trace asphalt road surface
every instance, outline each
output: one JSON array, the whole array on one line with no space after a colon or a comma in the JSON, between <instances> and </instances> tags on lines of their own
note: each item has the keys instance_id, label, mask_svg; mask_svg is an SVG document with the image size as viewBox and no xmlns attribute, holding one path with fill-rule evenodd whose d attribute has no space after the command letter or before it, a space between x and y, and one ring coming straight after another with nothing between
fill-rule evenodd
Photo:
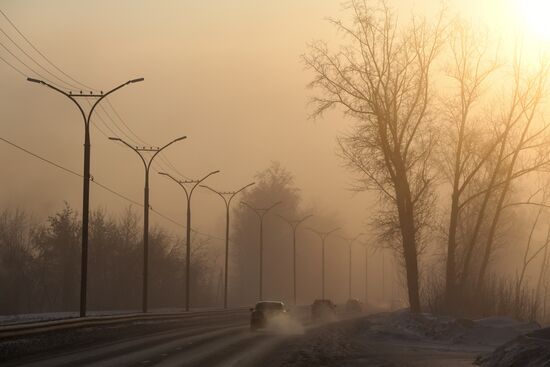
<instances>
[{"instance_id":1,"label":"asphalt road surface","mask_svg":"<svg viewBox=\"0 0 550 367\"><path fill-rule=\"evenodd\" d=\"M256 332L249 331L249 310L235 310L186 314L178 320L144 320L50 332L29 336L20 336L11 340L0 338L0 366L141 366L170 366L309 367L357 367L361 366L378 367L455 367L472 366L477 355L489 353L513 334L497 340L499 335L504 333L504 329L478 326L453 329L430 328L442 334L427 335L419 329L406 327L414 318L393 313L347 316L343 315L331 322L315 324L309 322L308 307L296 312L292 319L274 323L274 327Z\"/></svg>"},{"instance_id":2,"label":"asphalt road surface","mask_svg":"<svg viewBox=\"0 0 550 367\"><path fill-rule=\"evenodd\" d=\"M302 329L298 323L286 324L269 331L251 332L249 326L249 310L241 310L208 314L190 315L181 320L160 322L145 321L111 326L89 327L76 330L51 332L47 334L0 343L0 348L19 349L18 353L8 355L2 365L9 366L118 366L258 366L283 341L300 333Z\"/></svg>"}]
</instances>

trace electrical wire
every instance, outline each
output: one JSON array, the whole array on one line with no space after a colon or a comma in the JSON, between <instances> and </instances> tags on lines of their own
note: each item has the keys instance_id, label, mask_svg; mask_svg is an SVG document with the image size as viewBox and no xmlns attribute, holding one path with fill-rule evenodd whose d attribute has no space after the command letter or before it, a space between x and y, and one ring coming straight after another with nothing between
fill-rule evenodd
<instances>
[{"instance_id":1,"label":"electrical wire","mask_svg":"<svg viewBox=\"0 0 550 367\"><path fill-rule=\"evenodd\" d=\"M126 134L123 133L127 138L134 141L134 142L139 141L136 145L144 144L146 146L150 146L150 144L139 137L129 126L117 111L108 99L106 99L107 103L118 119L123 125L135 138L135 140ZM177 169L167 157L163 151L159 155L159 159L165 164L160 164L160 161L155 161L156 164L161 166L161 171L173 171L178 175L186 179L190 180L190 178L185 175ZM110 119L116 126L116 122L109 116ZM168 166L168 169L165 167Z\"/></svg>"},{"instance_id":2,"label":"electrical wire","mask_svg":"<svg viewBox=\"0 0 550 367\"><path fill-rule=\"evenodd\" d=\"M130 127L121 116L109 100L106 98L107 104L117 118L132 136L125 132L105 108L101 105L98 106L104 113L106 117L122 135L137 145L143 145L148 146L152 145L140 138ZM68 74L54 63L29 40L17 26L4 12L0 10L0 14L4 17L15 30L27 43L31 48L35 51L49 64L65 76L79 85L89 89L94 89L79 81ZM190 179L175 167L175 166L168 158L164 151L159 154L159 160L154 162L154 165L159 166L161 171L171 171L186 179ZM52 73L24 50L21 46L2 29L0 27L0 31L22 52L37 65L58 80L74 89L75 85L60 78ZM50 83L59 87L60 86L46 78L35 70L31 68L6 47L2 45L7 51L21 63L34 73ZM100 117L103 126L114 135L117 135L109 126L105 120ZM26 76L23 72L2 58L2 60L20 74ZM108 137L103 130L95 123L95 128L99 130L104 135Z\"/></svg>"},{"instance_id":3,"label":"electrical wire","mask_svg":"<svg viewBox=\"0 0 550 367\"><path fill-rule=\"evenodd\" d=\"M0 55L0 60L1 60L9 66L14 70L21 75L26 78L28 76L19 69L6 60Z\"/></svg>"},{"instance_id":4,"label":"electrical wire","mask_svg":"<svg viewBox=\"0 0 550 367\"><path fill-rule=\"evenodd\" d=\"M132 137L121 128L115 120L102 105L98 106L105 115L107 119L111 121L117 130L124 136L137 145L143 144L147 146L151 146L147 142L139 137L130 127L121 116L109 100L106 99L107 104L121 123L133 137ZM37 52L45 61L59 72L77 84L89 90L98 90L79 81L68 74L60 68L54 63L43 53L25 36L11 19L0 9L0 13L35 52ZM60 78L51 72L23 49L20 45L0 27L0 32L4 34L18 49L38 66L52 76L63 83L73 88L79 89L75 85ZM179 171L166 156L163 151L159 155L160 161L155 161L154 165L160 166L161 171L169 171L171 170L186 179L190 179ZM54 82L31 67L0 42L0 45L13 57L29 70L51 84L61 89L65 88ZM37 155L2 138L1 139L5 142L45 162L55 166L72 174L82 177L82 175ZM97 185L117 196L137 205L144 206L135 201L119 193L96 181L92 181ZM0 59L16 72L26 78L26 74L17 67L5 59L0 54ZM117 135L98 112L96 110L96 115L104 127L110 131L113 135ZM185 228L185 226L155 210L150 209L161 217L177 225ZM96 129L104 136L108 139L109 135L92 120L92 126ZM223 239L191 229L195 233L220 240L224 240ZM85 100L91 108L91 102L85 99Z\"/></svg>"},{"instance_id":5,"label":"electrical wire","mask_svg":"<svg viewBox=\"0 0 550 367\"><path fill-rule=\"evenodd\" d=\"M23 61L8 48L1 42L0 41L0 46L5 49L8 53L23 65L33 73L37 75L46 81L47 81L51 84L61 89L65 88L61 86L45 77L34 69L28 65Z\"/></svg>"},{"instance_id":6,"label":"electrical wire","mask_svg":"<svg viewBox=\"0 0 550 367\"><path fill-rule=\"evenodd\" d=\"M41 64L39 63L20 46L0 27L0 31L9 41L26 56L32 61L39 67L54 78L56 79L70 88L78 89L80 88L76 86L61 79L56 75L51 72L45 67Z\"/></svg>"},{"instance_id":7,"label":"electrical wire","mask_svg":"<svg viewBox=\"0 0 550 367\"><path fill-rule=\"evenodd\" d=\"M108 139L110 137L109 136L103 129L99 127L95 120L96 119L91 119L90 123L91 123L93 127L99 131L104 137ZM105 127L107 127L112 133L112 131L108 126L104 120L102 119L100 115L96 113L97 114L92 117L96 117L96 115ZM91 108L92 104L88 99L84 99L88 105L89 108Z\"/></svg>"},{"instance_id":8,"label":"electrical wire","mask_svg":"<svg viewBox=\"0 0 550 367\"><path fill-rule=\"evenodd\" d=\"M74 82L88 90L97 90L97 88L93 88L86 85L80 82L69 75L62 70L47 57L27 38L2 10L0 8L0 13L10 24L16 31L31 47L35 51L47 62L53 67L65 76Z\"/></svg>"},{"instance_id":9,"label":"electrical wire","mask_svg":"<svg viewBox=\"0 0 550 367\"><path fill-rule=\"evenodd\" d=\"M25 148L5 138L0 137L0 140L9 145L21 151L38 159L43 162L62 170L65 172L83 179L83 175L73 170L63 166ZM141 207L144 205L136 201L123 194L120 193L93 178L91 182L101 188L119 197L120 198ZM186 228L187 227L166 215L151 208L149 209L160 217L182 228ZM191 231L199 235L221 241L225 241L225 239L206 233L196 230L192 228Z\"/></svg>"}]
</instances>

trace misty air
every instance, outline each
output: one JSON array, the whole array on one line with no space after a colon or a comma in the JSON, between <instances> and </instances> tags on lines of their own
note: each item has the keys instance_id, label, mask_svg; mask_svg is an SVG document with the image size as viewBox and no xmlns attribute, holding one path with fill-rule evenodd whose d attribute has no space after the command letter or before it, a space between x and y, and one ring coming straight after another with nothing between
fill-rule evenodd
<instances>
[{"instance_id":1,"label":"misty air","mask_svg":"<svg viewBox=\"0 0 550 367\"><path fill-rule=\"evenodd\" d=\"M533 367L550 365L550 21L550 3L544 0L466 0L202 1L71 1L5 0L0 3L0 237L0 366L114 366L357 367L361 366L424 367Z\"/></svg>"}]
</instances>

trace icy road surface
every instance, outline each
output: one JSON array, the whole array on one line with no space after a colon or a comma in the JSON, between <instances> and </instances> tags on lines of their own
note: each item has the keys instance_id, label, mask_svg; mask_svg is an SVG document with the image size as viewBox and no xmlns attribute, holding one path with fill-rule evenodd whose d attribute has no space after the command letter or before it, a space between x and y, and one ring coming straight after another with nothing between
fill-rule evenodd
<instances>
[{"instance_id":1,"label":"icy road surface","mask_svg":"<svg viewBox=\"0 0 550 367\"><path fill-rule=\"evenodd\" d=\"M297 318L304 322L282 320L270 330L251 332L248 326L248 311L234 311L220 314L193 316L175 322L153 323L144 322L106 327L97 327L54 333L18 340L0 341L0 366L205 366L273 367L364 366L384 367L417 366L471 366L478 355L490 353L499 345L538 326L501 318L495 318L477 321L459 320L428 315L412 315L404 311L346 318L323 324L311 324L306 313Z\"/></svg>"}]
</instances>

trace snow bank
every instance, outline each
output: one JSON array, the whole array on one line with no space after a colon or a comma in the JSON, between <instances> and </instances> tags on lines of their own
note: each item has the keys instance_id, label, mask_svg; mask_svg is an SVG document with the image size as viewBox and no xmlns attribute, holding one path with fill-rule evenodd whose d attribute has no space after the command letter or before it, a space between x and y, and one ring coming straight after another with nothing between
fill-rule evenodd
<instances>
[{"instance_id":1,"label":"snow bank","mask_svg":"<svg viewBox=\"0 0 550 367\"><path fill-rule=\"evenodd\" d=\"M471 320L435 315L427 313L413 314L406 310L401 310L376 316L374 329L377 333L401 339L431 342L432 341L458 345L463 344L489 346L495 347L523 334L540 328L539 324L532 322L522 322L506 317L494 317L478 320Z\"/></svg>"},{"instance_id":2,"label":"snow bank","mask_svg":"<svg viewBox=\"0 0 550 367\"><path fill-rule=\"evenodd\" d=\"M499 347L495 351L490 354L478 357L475 363L483 367L513 367L517 366L528 367L548 366L550 362L550 328L543 328L515 338Z\"/></svg>"}]
</instances>

